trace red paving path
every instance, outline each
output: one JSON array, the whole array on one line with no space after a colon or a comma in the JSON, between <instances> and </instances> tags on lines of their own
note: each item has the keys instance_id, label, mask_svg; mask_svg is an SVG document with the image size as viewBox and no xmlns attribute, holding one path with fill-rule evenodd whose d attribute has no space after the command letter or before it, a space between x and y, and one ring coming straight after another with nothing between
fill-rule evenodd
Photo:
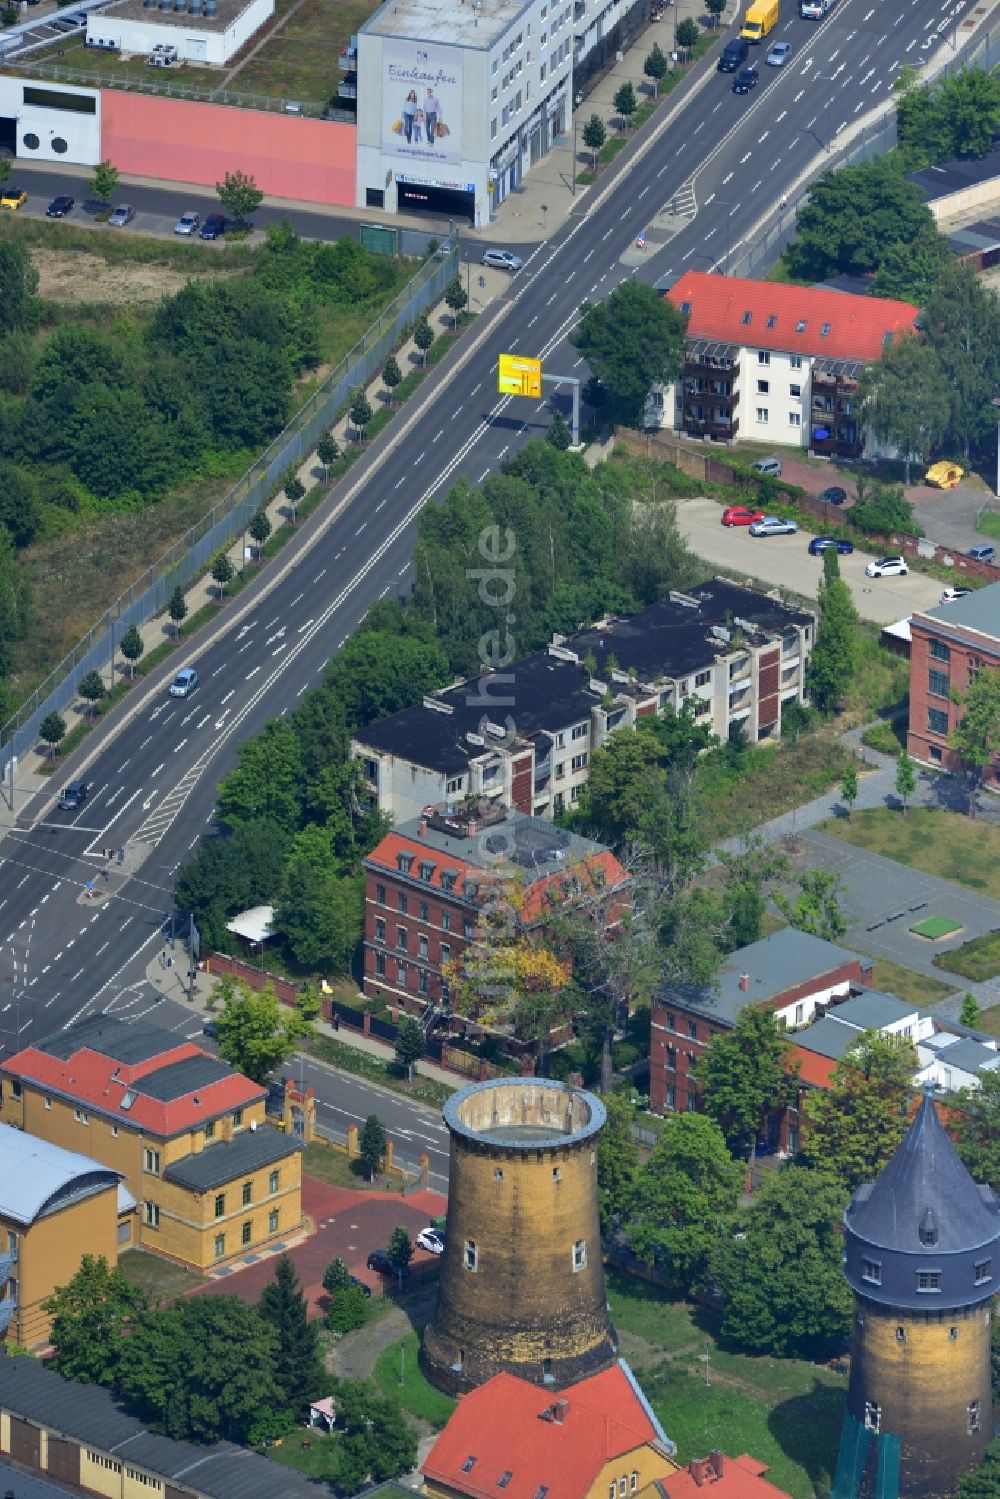
<instances>
[{"instance_id":1,"label":"red paving path","mask_svg":"<svg viewBox=\"0 0 1000 1499\"><path fill-rule=\"evenodd\" d=\"M312 1312L325 1310L327 1298L321 1284L325 1267L338 1255L343 1258L349 1269L378 1291L382 1279L364 1265L371 1250L385 1247L394 1226L403 1225L413 1239L432 1217L444 1213L448 1202L443 1195L426 1189L404 1197L394 1194L358 1191L335 1186L305 1175L302 1182L302 1208L316 1226L316 1233L289 1250ZM192 1294L231 1294L251 1303L257 1300L264 1286L273 1279L276 1253L265 1253L257 1262L233 1269ZM412 1265L416 1274L422 1265L433 1263L434 1257L416 1248Z\"/></svg>"}]
</instances>

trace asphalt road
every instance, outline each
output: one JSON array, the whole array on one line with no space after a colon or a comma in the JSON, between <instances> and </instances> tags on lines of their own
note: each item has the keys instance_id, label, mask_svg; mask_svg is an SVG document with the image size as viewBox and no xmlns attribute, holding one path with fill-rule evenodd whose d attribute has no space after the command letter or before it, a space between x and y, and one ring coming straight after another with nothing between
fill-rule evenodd
<instances>
[{"instance_id":1,"label":"asphalt road","mask_svg":"<svg viewBox=\"0 0 1000 1499\"><path fill-rule=\"evenodd\" d=\"M671 113L630 145L602 184L582 197L574 215L555 236L537 247L501 302L486 310L447 365L434 372L388 436L355 465L339 490L334 519L329 506L314 516L256 586L224 609L218 626L127 699L60 778L77 775L84 755L94 795L77 815L32 807L0 846L0 1044L7 1050L98 1009L137 1014L150 1005L143 972L169 914L173 872L211 826L216 783L233 764L237 745L270 718L293 707L376 599L404 586L419 509L461 476L480 484L520 444L545 430L551 406L495 395L495 366L501 349L541 355L552 372L580 375L582 362L567 341L582 300L602 298L631 273L653 283L677 275L688 264L719 268L737 245L853 116L887 95L899 65L919 60L968 7L968 0L917 0L892 8L862 0L845 0L819 25L795 18L786 0L786 16L771 37L792 42L792 60L782 69L761 68L762 84L748 97L733 96L726 75L688 78ZM166 696L168 677L187 659L197 662L202 685L188 702ZM111 872L99 906L88 900L84 888L104 868L103 849L128 849L123 874ZM675 235L664 242L658 229L637 266L634 238L673 204ZM506 622L516 642L516 616Z\"/></svg>"}]
</instances>

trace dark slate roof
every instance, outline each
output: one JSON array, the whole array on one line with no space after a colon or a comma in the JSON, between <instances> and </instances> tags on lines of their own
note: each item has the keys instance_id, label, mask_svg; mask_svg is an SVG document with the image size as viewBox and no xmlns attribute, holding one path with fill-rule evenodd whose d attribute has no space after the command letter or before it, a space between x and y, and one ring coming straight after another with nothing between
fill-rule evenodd
<instances>
[{"instance_id":1,"label":"dark slate roof","mask_svg":"<svg viewBox=\"0 0 1000 1499\"><path fill-rule=\"evenodd\" d=\"M184 1097L232 1075L233 1068L215 1056L206 1053L180 1060L145 1074L131 1085L134 1091L163 1102L168 1102Z\"/></svg>"},{"instance_id":2,"label":"dark slate roof","mask_svg":"<svg viewBox=\"0 0 1000 1499\"><path fill-rule=\"evenodd\" d=\"M113 1016L99 1013L68 1026L45 1039L34 1042L36 1049L66 1061L78 1050L87 1048L123 1064L134 1065L148 1060L182 1044L183 1038L145 1021L127 1023Z\"/></svg>"},{"instance_id":3,"label":"dark slate roof","mask_svg":"<svg viewBox=\"0 0 1000 1499\"><path fill-rule=\"evenodd\" d=\"M0 1494L11 1499L66 1499L67 1495L80 1493L80 1489L71 1489L63 1485L56 1486L47 1479L14 1466L6 1456L0 1456Z\"/></svg>"},{"instance_id":4,"label":"dark slate roof","mask_svg":"<svg viewBox=\"0 0 1000 1499\"><path fill-rule=\"evenodd\" d=\"M165 1480L181 1483L206 1499L319 1499L330 1492L326 1485L312 1483L303 1476L256 1453L227 1442L199 1445L178 1441L155 1434L102 1387L67 1380L32 1357L0 1357L0 1408L107 1454L111 1454Z\"/></svg>"},{"instance_id":5,"label":"dark slate roof","mask_svg":"<svg viewBox=\"0 0 1000 1499\"><path fill-rule=\"evenodd\" d=\"M954 159L942 165L933 165L908 174L908 180L914 183L924 191L929 201L1000 178L1000 142L982 158Z\"/></svg>"},{"instance_id":6,"label":"dark slate roof","mask_svg":"<svg viewBox=\"0 0 1000 1499\"><path fill-rule=\"evenodd\" d=\"M201 1192L223 1185L237 1177L285 1158L302 1148L301 1141L266 1124L254 1129L244 1129L231 1140L213 1144L196 1153L177 1159L164 1169L164 1179Z\"/></svg>"},{"instance_id":7,"label":"dark slate roof","mask_svg":"<svg viewBox=\"0 0 1000 1499\"><path fill-rule=\"evenodd\" d=\"M832 1061L839 1061L853 1044L859 1040L861 1033L852 1027L841 1024L828 1015L816 1021L794 1035L795 1044L807 1051L820 1055Z\"/></svg>"},{"instance_id":8,"label":"dark slate roof","mask_svg":"<svg viewBox=\"0 0 1000 1499\"><path fill-rule=\"evenodd\" d=\"M859 1031L870 1029L879 1030L916 1015L916 1006L900 999L893 994L873 989L867 989L833 1006L828 1013L836 1022Z\"/></svg>"},{"instance_id":9,"label":"dark slate roof","mask_svg":"<svg viewBox=\"0 0 1000 1499\"><path fill-rule=\"evenodd\" d=\"M1000 1217L968 1172L939 1119L932 1097L926 1093L914 1120L893 1157L870 1189L860 1188L849 1207L846 1221L850 1230L870 1244L928 1259L926 1228L929 1212L937 1229L932 1252L943 1256L989 1245L1000 1238Z\"/></svg>"}]
</instances>

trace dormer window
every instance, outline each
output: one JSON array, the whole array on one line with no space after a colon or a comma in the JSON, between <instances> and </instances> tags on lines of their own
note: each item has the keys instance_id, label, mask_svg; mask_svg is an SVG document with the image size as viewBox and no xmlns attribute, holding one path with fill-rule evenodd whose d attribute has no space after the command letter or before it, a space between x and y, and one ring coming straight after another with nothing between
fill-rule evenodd
<instances>
[{"instance_id":1,"label":"dormer window","mask_svg":"<svg viewBox=\"0 0 1000 1499\"><path fill-rule=\"evenodd\" d=\"M444 871L441 876L440 883L442 890L449 892L453 891L456 883L456 873L453 871Z\"/></svg>"},{"instance_id":2,"label":"dormer window","mask_svg":"<svg viewBox=\"0 0 1000 1499\"><path fill-rule=\"evenodd\" d=\"M433 876L435 868L435 864L428 862L421 862L418 867L419 878L426 882L430 882Z\"/></svg>"},{"instance_id":3,"label":"dormer window","mask_svg":"<svg viewBox=\"0 0 1000 1499\"><path fill-rule=\"evenodd\" d=\"M825 337L830 335L832 325L829 323L824 323L821 328L821 336Z\"/></svg>"},{"instance_id":4,"label":"dormer window","mask_svg":"<svg viewBox=\"0 0 1000 1499\"><path fill-rule=\"evenodd\" d=\"M471 1472L477 1460L474 1455L469 1455L463 1464L461 1470L463 1473L467 1473Z\"/></svg>"},{"instance_id":5,"label":"dormer window","mask_svg":"<svg viewBox=\"0 0 1000 1499\"><path fill-rule=\"evenodd\" d=\"M796 329L796 333L801 334L805 332L807 327L807 320L803 319L797 320Z\"/></svg>"},{"instance_id":6,"label":"dormer window","mask_svg":"<svg viewBox=\"0 0 1000 1499\"><path fill-rule=\"evenodd\" d=\"M770 314L767 319L767 328L775 328L777 321L777 316L774 314Z\"/></svg>"},{"instance_id":7,"label":"dormer window","mask_svg":"<svg viewBox=\"0 0 1000 1499\"><path fill-rule=\"evenodd\" d=\"M397 867L399 871L404 874L409 874L414 861L412 855L401 853L397 855Z\"/></svg>"},{"instance_id":8,"label":"dormer window","mask_svg":"<svg viewBox=\"0 0 1000 1499\"><path fill-rule=\"evenodd\" d=\"M744 326L748 326L752 320L752 311L745 311L742 316L741 321Z\"/></svg>"},{"instance_id":9,"label":"dormer window","mask_svg":"<svg viewBox=\"0 0 1000 1499\"><path fill-rule=\"evenodd\" d=\"M689 301L683 301L680 307L680 310L683 316L689 316L692 310L692 303Z\"/></svg>"}]
</instances>

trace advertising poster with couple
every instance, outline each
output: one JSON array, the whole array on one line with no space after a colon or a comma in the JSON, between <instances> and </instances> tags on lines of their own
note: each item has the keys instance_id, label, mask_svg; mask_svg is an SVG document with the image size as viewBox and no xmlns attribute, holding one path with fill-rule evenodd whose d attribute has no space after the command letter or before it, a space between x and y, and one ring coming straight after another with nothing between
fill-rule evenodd
<instances>
[{"instance_id":1,"label":"advertising poster with couple","mask_svg":"<svg viewBox=\"0 0 1000 1499\"><path fill-rule=\"evenodd\" d=\"M383 150L411 161L453 163L461 161L460 134L461 112L461 52L451 47L431 47L426 44L388 41L383 44Z\"/></svg>"}]
</instances>

